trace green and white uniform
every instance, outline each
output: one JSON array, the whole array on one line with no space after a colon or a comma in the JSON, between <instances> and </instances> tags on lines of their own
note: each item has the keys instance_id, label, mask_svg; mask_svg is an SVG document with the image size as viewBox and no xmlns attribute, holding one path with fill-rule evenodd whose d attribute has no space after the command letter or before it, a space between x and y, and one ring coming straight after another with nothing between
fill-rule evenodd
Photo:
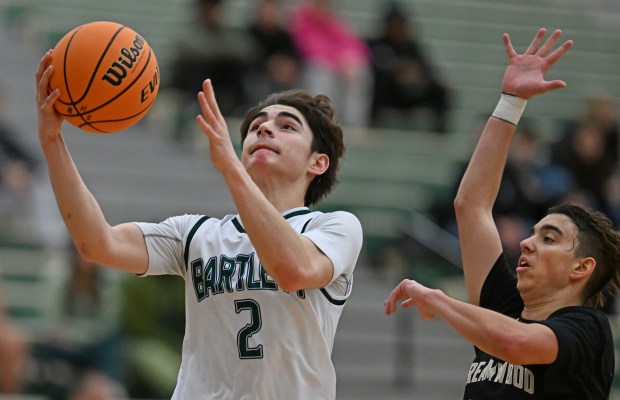
<instances>
[{"instance_id":1,"label":"green and white uniform","mask_svg":"<svg viewBox=\"0 0 620 400\"><path fill-rule=\"evenodd\" d=\"M298 233L307 237L332 261L334 272L331 282L324 288L286 292L281 290L264 269L238 215L229 215L221 219L192 215L172 217L159 224L138 223L145 237L149 256L149 267L146 275L176 274L185 278L186 328L182 354L182 362L173 399L335 399L336 378L331 355L336 328L344 305L351 292L353 271L362 245L362 229L357 217L346 212L321 213L301 206L282 214Z\"/></svg>"}]
</instances>

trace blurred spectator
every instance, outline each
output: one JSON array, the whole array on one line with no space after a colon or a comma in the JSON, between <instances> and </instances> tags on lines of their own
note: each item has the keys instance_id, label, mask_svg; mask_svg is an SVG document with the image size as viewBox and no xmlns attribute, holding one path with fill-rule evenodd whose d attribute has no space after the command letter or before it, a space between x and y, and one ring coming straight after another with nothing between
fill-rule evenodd
<instances>
[{"instance_id":1,"label":"blurred spectator","mask_svg":"<svg viewBox=\"0 0 620 400\"><path fill-rule=\"evenodd\" d=\"M29 348L28 338L25 332L17 325L12 321L6 313L1 282L0 280L0 394L8 394L19 393L25 380L26 366Z\"/></svg>"},{"instance_id":2,"label":"blurred spectator","mask_svg":"<svg viewBox=\"0 0 620 400\"><path fill-rule=\"evenodd\" d=\"M603 133L605 145L605 157L612 163L617 163L619 160L620 146L620 133L618 129L618 121L616 115L616 106L612 97L604 94L593 94L586 99L586 104L583 119L591 122L599 128Z\"/></svg>"},{"instance_id":3,"label":"blurred spectator","mask_svg":"<svg viewBox=\"0 0 620 400\"><path fill-rule=\"evenodd\" d=\"M421 110L428 110L431 114L431 129L437 132L446 132L448 125L449 92L429 60L418 37L413 21L402 7L394 3L386 11L383 17L382 30L377 38L368 40L373 55L374 89L372 108L372 122L374 126L398 126L409 129L408 121L415 121Z\"/></svg>"},{"instance_id":4,"label":"blurred spectator","mask_svg":"<svg viewBox=\"0 0 620 400\"><path fill-rule=\"evenodd\" d=\"M126 397L126 392L121 383L124 378L122 342L120 331L120 292L115 277L116 271L108 270L87 261L80 256L72 244L69 249L68 268L65 282L59 293L59 308L52 318L52 324L33 345L33 374L29 375L28 393L43 394L53 400L76 399L105 399Z\"/></svg>"},{"instance_id":5,"label":"blurred spectator","mask_svg":"<svg viewBox=\"0 0 620 400\"><path fill-rule=\"evenodd\" d=\"M289 21L289 30L303 63L302 86L313 94L327 94L338 111L337 119L345 126L367 126L369 122L372 87L371 54L365 42L349 24L339 16L333 6L332 0L304 0L294 7Z\"/></svg>"},{"instance_id":6,"label":"blurred spectator","mask_svg":"<svg viewBox=\"0 0 620 400\"><path fill-rule=\"evenodd\" d=\"M280 0L258 0L256 7L255 19L251 22L248 29L260 52L258 62L255 69L247 76L247 91L250 103L255 104L269 94L294 88L298 86L301 66L299 56L288 30L282 21L282 5Z\"/></svg>"},{"instance_id":7,"label":"blurred spectator","mask_svg":"<svg viewBox=\"0 0 620 400\"><path fill-rule=\"evenodd\" d=\"M170 86L178 91L181 96L179 106L181 111L177 135L179 140L188 121L194 121L193 117L197 112L195 98L205 79L210 78L216 90L218 104L223 115L228 116L237 115L246 108L248 101L243 85L243 76L257 61L257 49L246 29L233 27L225 24L222 5L225 0L194 0L196 22L185 27L177 39L172 64L172 75Z\"/></svg>"},{"instance_id":8,"label":"blurred spectator","mask_svg":"<svg viewBox=\"0 0 620 400\"><path fill-rule=\"evenodd\" d=\"M578 189L587 197L591 199L591 207L607 212L608 204L605 191L607 183L613 172L616 164L606 146L606 135L598 125L589 120L582 120L554 146L552 161L570 172Z\"/></svg>"}]
</instances>

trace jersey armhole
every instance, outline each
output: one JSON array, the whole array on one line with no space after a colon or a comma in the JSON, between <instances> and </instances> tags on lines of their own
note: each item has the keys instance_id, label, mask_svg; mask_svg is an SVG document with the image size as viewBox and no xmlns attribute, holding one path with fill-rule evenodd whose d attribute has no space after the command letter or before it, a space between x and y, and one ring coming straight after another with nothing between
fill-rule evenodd
<instances>
[{"instance_id":1,"label":"jersey armhole","mask_svg":"<svg viewBox=\"0 0 620 400\"><path fill-rule=\"evenodd\" d=\"M187 238L186 244L184 250L184 263L186 272L188 268L189 250L191 242L195 234L199 228L209 217L207 216L202 216L194 225L190 231Z\"/></svg>"}]
</instances>

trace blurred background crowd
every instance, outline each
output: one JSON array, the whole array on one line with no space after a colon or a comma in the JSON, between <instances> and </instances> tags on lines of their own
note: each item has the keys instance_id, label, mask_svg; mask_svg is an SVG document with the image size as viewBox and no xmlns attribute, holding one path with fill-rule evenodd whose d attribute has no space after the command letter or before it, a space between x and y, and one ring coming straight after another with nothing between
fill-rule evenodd
<instances>
[{"instance_id":1,"label":"blurred background crowd","mask_svg":"<svg viewBox=\"0 0 620 400\"><path fill-rule=\"evenodd\" d=\"M554 71L569 87L528 105L507 165L495 211L507 254L516 260L520 253L519 244L549 205L570 201L602 210L620 225L620 183L618 113L620 90L620 7L613 1L532 0L509 5L487 0L460 3L448 0L372 0L216 0L86 1L0 0L0 317L0 394L20 394L52 399L170 398L175 382L184 327L182 282L175 278L126 276L83 261L70 243L55 206L37 144L33 77L39 56L74 26L95 20L115 20L135 29L149 41L160 61L162 84L157 102L148 117L131 131L100 137L66 127L65 138L75 150L76 162L113 223L142 220L157 221L170 215L189 212L216 215L234 211L220 180L208 163L207 144L198 134L193 120L197 112L196 95L204 78L212 78L221 111L228 117L232 135L244 111L271 92L298 87L329 95L345 128L348 150L337 189L320 207L346 209L358 214L366 234L356 290L377 290L377 307L362 305L343 317L343 336L360 345L391 346L388 372L365 371L334 345L341 398L366 398L352 387L363 378L383 389L422 380L406 350L414 333L400 321L394 330L381 319L380 303L395 279L409 275L460 296L460 276L452 200L474 142L499 96L498 87L505 63L500 34L508 30L516 47L525 46L536 27L562 28L576 47ZM454 363L449 350L436 368L443 373L428 390L442 400L441 387L453 387L458 398L466 370L445 375ZM356 318L368 323L361 338L359 324L346 324ZM615 301L610 299L606 311L615 319ZM383 329L390 329L391 342L382 343ZM470 349L457 339L452 345ZM467 352L460 365L470 362Z\"/></svg>"}]
</instances>

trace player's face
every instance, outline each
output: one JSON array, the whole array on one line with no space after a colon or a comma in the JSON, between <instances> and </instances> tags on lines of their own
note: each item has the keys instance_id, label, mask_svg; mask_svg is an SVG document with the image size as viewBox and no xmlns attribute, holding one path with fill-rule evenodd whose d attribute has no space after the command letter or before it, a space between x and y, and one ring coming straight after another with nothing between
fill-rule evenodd
<instances>
[{"instance_id":1,"label":"player's face","mask_svg":"<svg viewBox=\"0 0 620 400\"><path fill-rule=\"evenodd\" d=\"M578 230L576 226L568 216L561 214L549 214L535 225L530 236L521 242L522 253L517 268L518 283L517 287L526 303L530 300L551 300L570 284L570 273L579 265L580 259L575 256L575 250L578 244L577 236Z\"/></svg>"},{"instance_id":2,"label":"player's face","mask_svg":"<svg viewBox=\"0 0 620 400\"><path fill-rule=\"evenodd\" d=\"M312 132L306 119L298 110L292 107L278 104L266 107L255 116L250 124L248 133L243 143L243 149L241 158L244 166L256 180L258 174L262 174L268 171L272 174L290 177L294 179L305 174L311 159L311 146L313 138Z\"/></svg>"}]
</instances>

